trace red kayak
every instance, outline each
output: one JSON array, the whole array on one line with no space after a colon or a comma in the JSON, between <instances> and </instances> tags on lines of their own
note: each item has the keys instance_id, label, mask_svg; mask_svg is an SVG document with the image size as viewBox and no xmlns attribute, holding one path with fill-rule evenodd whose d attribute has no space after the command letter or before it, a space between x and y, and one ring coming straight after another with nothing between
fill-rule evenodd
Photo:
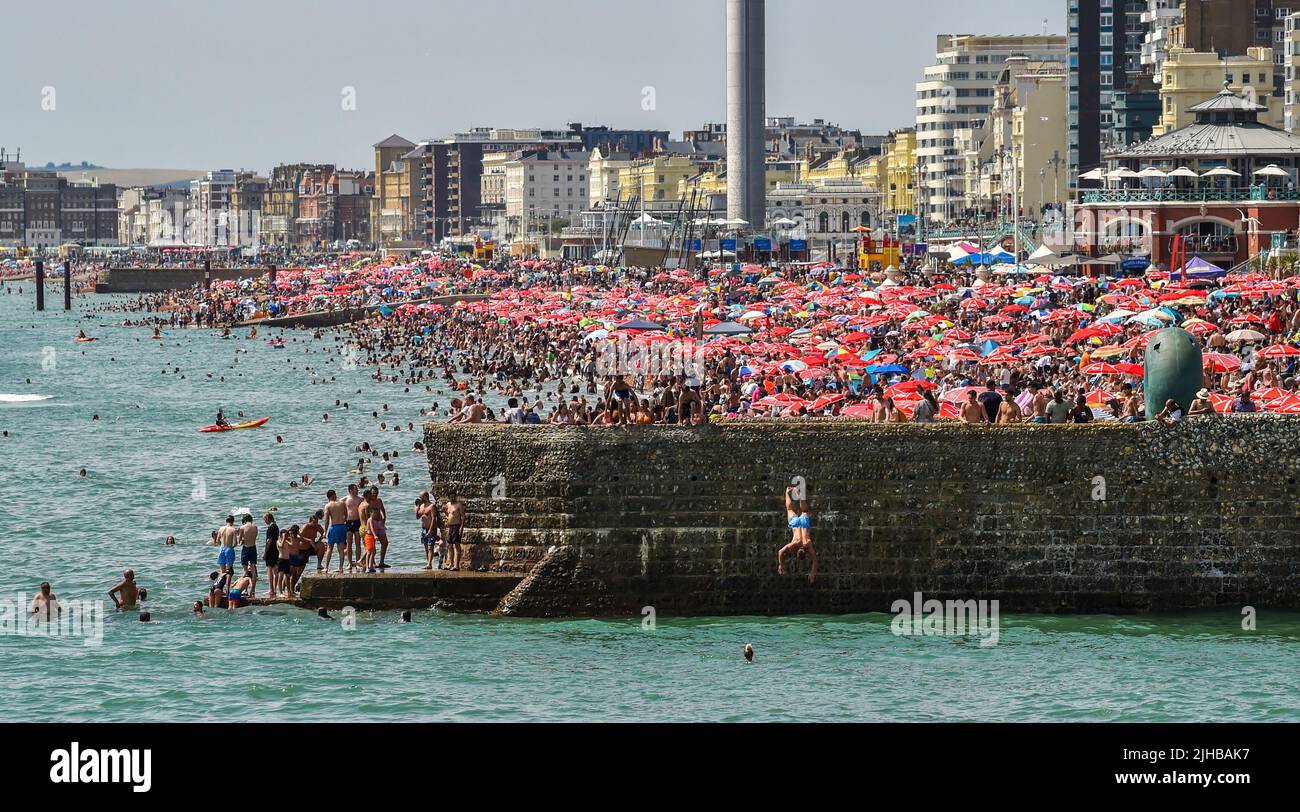
<instances>
[{"instance_id":1,"label":"red kayak","mask_svg":"<svg viewBox=\"0 0 1300 812\"><path fill-rule=\"evenodd\" d=\"M260 427L268 423L271 418L267 417L256 420L227 426L212 425L197 430L201 433L220 433L242 429L247 429Z\"/></svg>"}]
</instances>

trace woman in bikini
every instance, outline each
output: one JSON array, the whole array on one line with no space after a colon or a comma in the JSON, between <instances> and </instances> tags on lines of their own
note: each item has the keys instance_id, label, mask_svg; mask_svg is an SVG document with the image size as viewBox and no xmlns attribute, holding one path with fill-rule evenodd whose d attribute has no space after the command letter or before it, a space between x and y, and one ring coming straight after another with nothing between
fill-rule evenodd
<instances>
[{"instance_id":1,"label":"woman in bikini","mask_svg":"<svg viewBox=\"0 0 1300 812\"><path fill-rule=\"evenodd\" d=\"M800 497L797 507L794 496L797 487L792 485L785 488L785 502L787 513L787 522L792 534L791 542L778 551L778 574L785 575L785 557L789 554L801 555L805 553L808 555L811 565L808 577L809 584L814 581L817 573L818 564L810 533L811 524L805 501Z\"/></svg>"}]
</instances>

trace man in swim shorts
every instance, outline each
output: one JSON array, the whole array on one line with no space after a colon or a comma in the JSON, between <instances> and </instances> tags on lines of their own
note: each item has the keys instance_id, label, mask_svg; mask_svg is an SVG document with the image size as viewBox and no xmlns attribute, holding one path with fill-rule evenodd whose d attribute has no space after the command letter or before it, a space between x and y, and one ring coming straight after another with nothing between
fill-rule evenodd
<instances>
[{"instance_id":1,"label":"man in swim shorts","mask_svg":"<svg viewBox=\"0 0 1300 812\"><path fill-rule=\"evenodd\" d=\"M251 515L242 516L242 523L240 529L240 538L242 545L240 563L242 567L252 566L255 574L258 554L257 544L258 540L258 530ZM248 598L256 597L250 591Z\"/></svg>"},{"instance_id":2,"label":"man in swim shorts","mask_svg":"<svg viewBox=\"0 0 1300 812\"><path fill-rule=\"evenodd\" d=\"M347 543L349 533L348 524L348 510L345 504L337 499L336 491L331 489L327 493L327 502L324 508L326 519L326 533L328 545L322 562L322 569L328 571L334 550L338 549L338 573L342 575L344 562L344 548Z\"/></svg>"},{"instance_id":3,"label":"man in swim shorts","mask_svg":"<svg viewBox=\"0 0 1300 812\"><path fill-rule=\"evenodd\" d=\"M361 540L360 535L361 522L359 512L359 508L364 500L360 497L357 484L349 484L347 496L342 500L347 510L347 543L345 547L347 551L350 571L355 569L361 557Z\"/></svg>"},{"instance_id":4,"label":"man in swim shorts","mask_svg":"<svg viewBox=\"0 0 1300 812\"><path fill-rule=\"evenodd\" d=\"M462 561L462 536L466 510L464 504L458 498L457 493L451 492L446 507L446 541L448 548L448 559L450 566L445 563L443 568L452 571L459 571Z\"/></svg>"},{"instance_id":5,"label":"man in swim shorts","mask_svg":"<svg viewBox=\"0 0 1300 812\"><path fill-rule=\"evenodd\" d=\"M299 554L302 560L302 567L305 568L313 554L317 555L318 565L318 571L322 569L321 562L328 545L322 540L325 535L325 529L322 523L324 519L324 510L318 510L311 516L306 524L300 529L300 537L302 542L299 547Z\"/></svg>"},{"instance_id":6,"label":"man in swim shorts","mask_svg":"<svg viewBox=\"0 0 1300 812\"><path fill-rule=\"evenodd\" d=\"M230 515L226 517L224 526L217 531L217 542L220 548L217 563L221 572L232 573L234 566L234 548L239 538L239 531L234 524L234 516Z\"/></svg>"},{"instance_id":7,"label":"man in swim shorts","mask_svg":"<svg viewBox=\"0 0 1300 812\"><path fill-rule=\"evenodd\" d=\"M421 542L425 553L426 561L425 570L433 570L433 561L439 540L438 525L438 507L432 502L429 492L421 492L415 503L415 513L420 522L421 530Z\"/></svg>"}]
</instances>

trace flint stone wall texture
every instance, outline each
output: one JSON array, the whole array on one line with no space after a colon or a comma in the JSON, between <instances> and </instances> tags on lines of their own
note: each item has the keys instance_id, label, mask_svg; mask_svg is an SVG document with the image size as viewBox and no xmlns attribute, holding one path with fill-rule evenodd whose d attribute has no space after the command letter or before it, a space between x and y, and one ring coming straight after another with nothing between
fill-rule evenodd
<instances>
[{"instance_id":1,"label":"flint stone wall texture","mask_svg":"<svg viewBox=\"0 0 1300 812\"><path fill-rule=\"evenodd\" d=\"M646 605L665 615L700 615L882 612L917 591L941 600L998 599L1003 612L1124 613L1236 606L1300 609L1300 517L1296 501L1300 467L1300 419L1260 415L1160 424L974 428L956 424L884 426L849 422L734 423L719 426L611 428L427 424L426 437L432 481L440 497L455 489L469 504L466 535L472 567L527 574L496 611L523 616L638 615ZM789 540L782 490L793 477L804 477L820 573L814 584L807 581L808 561L791 561L783 578L776 573L775 551ZM1096 476L1105 478L1104 502L1098 496Z\"/></svg>"}]
</instances>

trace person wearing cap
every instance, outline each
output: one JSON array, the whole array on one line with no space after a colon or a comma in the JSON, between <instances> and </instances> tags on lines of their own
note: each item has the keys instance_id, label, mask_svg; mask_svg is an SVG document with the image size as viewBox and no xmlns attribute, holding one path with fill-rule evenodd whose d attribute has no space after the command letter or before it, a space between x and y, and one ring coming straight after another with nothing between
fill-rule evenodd
<instances>
[{"instance_id":1,"label":"person wearing cap","mask_svg":"<svg viewBox=\"0 0 1300 812\"><path fill-rule=\"evenodd\" d=\"M1188 410L1188 417L1205 416L1213 416L1215 413L1210 396L1210 391L1206 388L1202 388L1196 395L1195 399Z\"/></svg>"}]
</instances>

